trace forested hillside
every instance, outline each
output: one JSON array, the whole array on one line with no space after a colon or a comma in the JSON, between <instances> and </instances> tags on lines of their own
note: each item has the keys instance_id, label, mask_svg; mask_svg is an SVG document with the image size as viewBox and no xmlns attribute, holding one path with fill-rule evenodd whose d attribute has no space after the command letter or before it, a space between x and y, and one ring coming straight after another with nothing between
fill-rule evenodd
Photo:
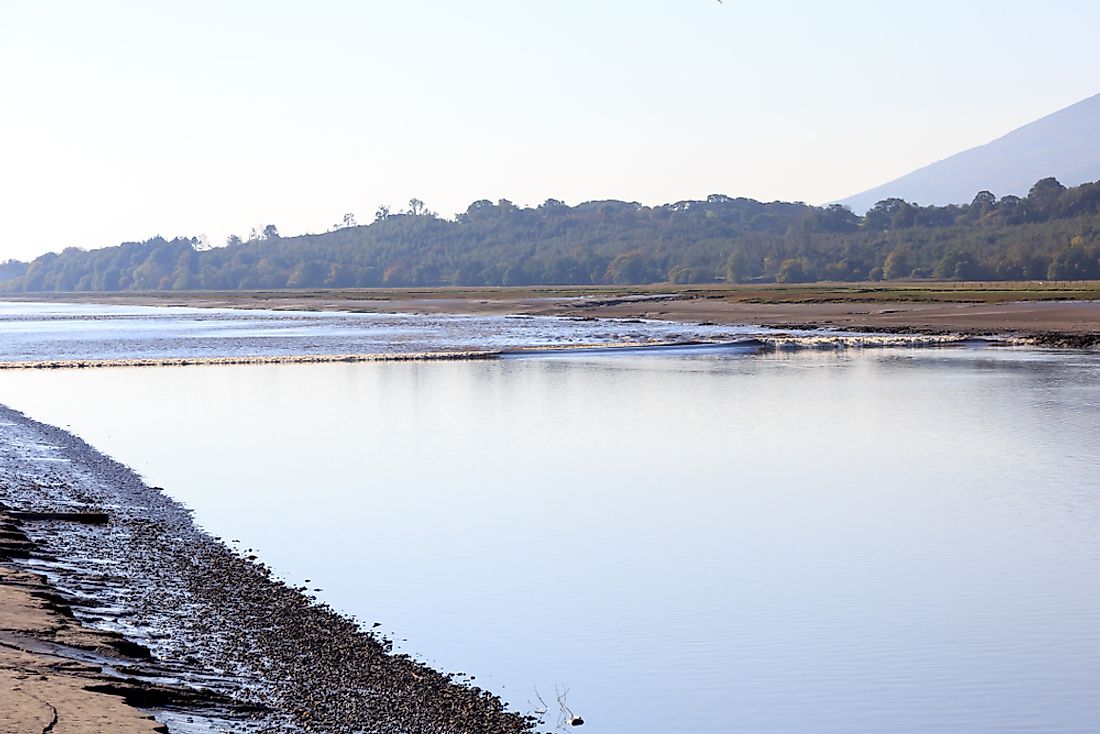
<instances>
[{"instance_id":1,"label":"forested hillside","mask_svg":"<svg viewBox=\"0 0 1100 734\"><path fill-rule=\"evenodd\" d=\"M0 288L9 291L77 291L231 289L399 286L575 284L677 282L801 282L819 280L852 281L909 278L1021 280L1100 278L1100 182L1067 189L1051 177L1034 184L1026 198L979 192L969 204L923 207L896 199L881 201L860 218L840 205L821 207L720 196L653 207L617 201L595 201L571 207L552 199L535 208L520 208L508 202L477 201L454 220L439 218L414 199L409 211L391 214L382 208L371 225L343 227L323 234L281 238L273 224L246 242L234 238L224 247L202 248L196 238L155 239L89 251L72 248L25 263L0 263Z\"/></svg>"}]
</instances>

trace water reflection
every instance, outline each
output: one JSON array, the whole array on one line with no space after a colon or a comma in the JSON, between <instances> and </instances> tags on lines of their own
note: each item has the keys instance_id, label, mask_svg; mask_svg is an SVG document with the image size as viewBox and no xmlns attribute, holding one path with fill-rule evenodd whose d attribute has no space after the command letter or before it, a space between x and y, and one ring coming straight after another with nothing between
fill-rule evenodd
<instances>
[{"instance_id":1,"label":"water reflection","mask_svg":"<svg viewBox=\"0 0 1100 734\"><path fill-rule=\"evenodd\" d=\"M211 532L252 547L291 580L314 579L326 600L407 640L403 648L446 669L468 671L523 710L538 690L569 686L569 702L594 731L894 732L1092 732L1100 725L1100 613L1098 515L1100 377L1096 356L993 350L923 351L833 354L579 357L470 363L167 368L0 374L0 401L72 429L181 498Z\"/></svg>"}]
</instances>

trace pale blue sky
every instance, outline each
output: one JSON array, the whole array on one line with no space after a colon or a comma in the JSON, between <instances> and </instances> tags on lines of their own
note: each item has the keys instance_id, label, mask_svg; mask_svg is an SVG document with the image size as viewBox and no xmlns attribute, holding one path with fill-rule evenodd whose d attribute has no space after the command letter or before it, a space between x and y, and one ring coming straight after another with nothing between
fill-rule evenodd
<instances>
[{"instance_id":1,"label":"pale blue sky","mask_svg":"<svg viewBox=\"0 0 1100 734\"><path fill-rule=\"evenodd\" d=\"M822 203L865 189L1100 92L1095 40L1100 4L1089 2L748 2L705 0L414 1L308 2L65 2L0 0L0 259L32 256L71 245L90 248L156 235L207 235L214 243L272 222L285 234L325 230L349 211L368 222L379 203L399 208L415 195L448 217L481 197L534 205L552 196L571 203L607 197L656 204L715 193Z\"/></svg>"}]
</instances>

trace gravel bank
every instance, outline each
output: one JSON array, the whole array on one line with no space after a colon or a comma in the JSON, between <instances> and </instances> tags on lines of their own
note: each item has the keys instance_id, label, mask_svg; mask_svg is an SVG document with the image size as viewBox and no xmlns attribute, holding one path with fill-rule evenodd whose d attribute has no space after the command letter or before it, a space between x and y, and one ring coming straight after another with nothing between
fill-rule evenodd
<instances>
[{"instance_id":1,"label":"gravel bank","mask_svg":"<svg viewBox=\"0 0 1100 734\"><path fill-rule=\"evenodd\" d=\"M0 405L0 501L9 511L71 514L68 518L26 515L19 525L33 545L28 558L9 558L2 562L44 577L61 603L90 628L119 633L135 644L124 668L113 659L100 662L122 684L104 689L156 713L174 731L448 733L509 734L534 730L535 721L505 710L500 698L392 652L390 643L271 576L268 569L197 529L187 511L157 489L148 487L133 472L64 431L34 421ZM73 522L71 513L106 512L107 523Z\"/></svg>"}]
</instances>

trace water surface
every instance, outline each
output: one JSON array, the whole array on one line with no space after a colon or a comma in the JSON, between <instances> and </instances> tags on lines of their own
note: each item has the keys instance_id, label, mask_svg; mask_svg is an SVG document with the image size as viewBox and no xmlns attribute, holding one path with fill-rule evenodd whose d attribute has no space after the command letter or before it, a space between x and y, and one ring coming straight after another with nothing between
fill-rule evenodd
<instances>
[{"instance_id":1,"label":"water surface","mask_svg":"<svg viewBox=\"0 0 1100 734\"><path fill-rule=\"evenodd\" d=\"M582 319L524 316L487 316L359 313L35 303L0 303L0 362L27 362L31 361L270 357L290 355L395 354L442 351L495 350L523 347L677 341L696 339L727 340L778 333L775 329L685 324L654 320Z\"/></svg>"},{"instance_id":2,"label":"water surface","mask_svg":"<svg viewBox=\"0 0 1100 734\"><path fill-rule=\"evenodd\" d=\"M556 684L595 732L1093 732L1100 729L1100 495L1100 360L1097 355L992 349L834 351L765 356L718 354L543 357L484 362L72 370L0 374L0 401L72 430L139 471L195 510L197 520L215 534L254 549L289 580L323 588L320 598L388 632L405 650L446 670L468 672L521 710L530 709L536 687L551 704Z\"/></svg>"}]
</instances>

